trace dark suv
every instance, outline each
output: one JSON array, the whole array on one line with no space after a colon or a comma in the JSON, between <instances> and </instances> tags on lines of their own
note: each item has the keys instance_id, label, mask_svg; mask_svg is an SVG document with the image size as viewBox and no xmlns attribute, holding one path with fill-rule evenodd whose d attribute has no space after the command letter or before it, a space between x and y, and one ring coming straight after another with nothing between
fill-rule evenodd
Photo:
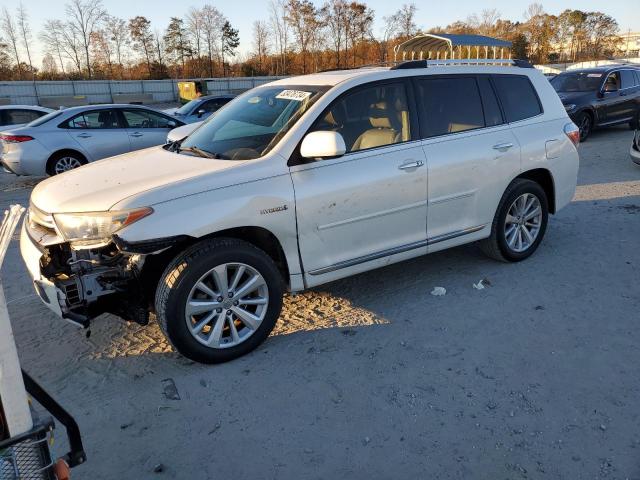
<instances>
[{"instance_id":1,"label":"dark suv","mask_svg":"<svg viewBox=\"0 0 640 480\"><path fill-rule=\"evenodd\" d=\"M580 140L584 141L594 128L624 123L629 123L632 129L638 126L640 111L640 67L632 65L607 65L607 66L585 69L569 70L558 75L551 80L551 84L558 93L568 114L580 130Z\"/></svg>"}]
</instances>

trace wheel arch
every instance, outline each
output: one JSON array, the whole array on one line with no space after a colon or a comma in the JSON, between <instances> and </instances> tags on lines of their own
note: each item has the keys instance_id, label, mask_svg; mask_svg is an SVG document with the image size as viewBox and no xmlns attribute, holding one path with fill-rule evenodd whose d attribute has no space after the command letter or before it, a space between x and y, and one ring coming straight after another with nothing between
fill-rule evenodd
<instances>
[{"instance_id":1,"label":"wheel arch","mask_svg":"<svg viewBox=\"0 0 640 480\"><path fill-rule=\"evenodd\" d=\"M544 168L536 168L538 169L533 169L523 172L515 178L527 179L538 183L543 189L547 197L549 208L549 213L555 214L556 210L555 187L553 176L549 170Z\"/></svg>"},{"instance_id":2,"label":"wheel arch","mask_svg":"<svg viewBox=\"0 0 640 480\"><path fill-rule=\"evenodd\" d=\"M58 150L57 150L51 154L47 160L46 165L46 170L47 174L52 175L52 162L56 159L62 155L66 154L70 154L79 156L81 160L88 164L88 159L86 155L79 150L71 148L63 148Z\"/></svg>"},{"instance_id":3,"label":"wheel arch","mask_svg":"<svg viewBox=\"0 0 640 480\"><path fill-rule=\"evenodd\" d=\"M155 298L155 293L162 274L174 258L190 246L205 240L215 238L232 238L244 241L262 250L273 260L282 276L283 281L286 286L291 287L291 280L289 266L281 243L274 233L263 227L253 226L242 226L216 231L201 237L194 237L186 236L179 242L158 254L148 256L145 262L142 273L143 283L146 287L149 298Z\"/></svg>"}]
</instances>

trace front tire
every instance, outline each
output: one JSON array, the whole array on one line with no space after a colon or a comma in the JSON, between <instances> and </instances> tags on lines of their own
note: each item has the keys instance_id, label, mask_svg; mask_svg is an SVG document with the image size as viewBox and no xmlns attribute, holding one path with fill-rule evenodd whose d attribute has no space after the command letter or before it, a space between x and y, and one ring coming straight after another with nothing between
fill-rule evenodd
<instances>
[{"instance_id":1,"label":"front tire","mask_svg":"<svg viewBox=\"0 0 640 480\"><path fill-rule=\"evenodd\" d=\"M172 345L183 355L195 361L208 364L226 362L250 352L263 342L273 330L281 311L284 288L281 274L272 259L263 251L248 243L237 239L219 238L200 242L178 255L166 269L161 278L156 294L155 304L158 323Z\"/></svg>"},{"instance_id":2,"label":"front tire","mask_svg":"<svg viewBox=\"0 0 640 480\"><path fill-rule=\"evenodd\" d=\"M591 115L586 112L582 112L578 118L578 125L580 136L580 142L584 142L590 135L593 128L593 119Z\"/></svg>"},{"instance_id":3,"label":"front tire","mask_svg":"<svg viewBox=\"0 0 640 480\"><path fill-rule=\"evenodd\" d=\"M480 242L480 246L486 255L497 260L507 262L517 262L526 259L536 251L545 234L548 220L548 201L544 190L538 183L525 179L516 179L509 186L503 195L494 218L490 237Z\"/></svg>"}]
</instances>

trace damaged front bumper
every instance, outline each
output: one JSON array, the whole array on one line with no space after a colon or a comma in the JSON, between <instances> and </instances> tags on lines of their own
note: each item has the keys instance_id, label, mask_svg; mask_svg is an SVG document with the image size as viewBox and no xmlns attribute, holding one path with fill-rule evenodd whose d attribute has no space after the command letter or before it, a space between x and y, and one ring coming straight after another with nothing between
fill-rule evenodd
<instances>
[{"instance_id":1,"label":"damaged front bumper","mask_svg":"<svg viewBox=\"0 0 640 480\"><path fill-rule=\"evenodd\" d=\"M32 206L22 226L20 245L21 253L33 282L36 292L41 299L55 314L80 326L88 327L90 320L104 313L112 313L124 319L142 324L147 324L152 302L148 279L143 279L143 269L149 257L162 252L183 240L182 236L165 239L156 239L144 242L128 242L115 234L108 245L93 249L75 249L58 235L51 217Z\"/></svg>"},{"instance_id":2,"label":"damaged front bumper","mask_svg":"<svg viewBox=\"0 0 640 480\"><path fill-rule=\"evenodd\" d=\"M27 219L22 226L20 246L21 253L33 282L36 292L43 302L57 315L78 325L87 327L92 319L103 313L113 313L126 319L146 324L148 320L148 306L144 298L139 280L146 256L139 254L120 251L114 242L96 250L73 250L68 243L41 245L30 233Z\"/></svg>"}]
</instances>

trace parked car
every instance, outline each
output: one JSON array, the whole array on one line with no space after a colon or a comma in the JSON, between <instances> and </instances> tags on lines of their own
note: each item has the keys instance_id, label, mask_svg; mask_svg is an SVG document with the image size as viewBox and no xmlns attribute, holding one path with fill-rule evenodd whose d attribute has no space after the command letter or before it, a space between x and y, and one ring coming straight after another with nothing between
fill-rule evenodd
<instances>
[{"instance_id":1,"label":"parked car","mask_svg":"<svg viewBox=\"0 0 640 480\"><path fill-rule=\"evenodd\" d=\"M45 115L54 111L54 110L44 107L29 105L0 105L0 128L5 129L9 127L14 128L27 124Z\"/></svg>"},{"instance_id":2,"label":"parked car","mask_svg":"<svg viewBox=\"0 0 640 480\"><path fill-rule=\"evenodd\" d=\"M203 121L200 122L190 123L174 129L169 132L167 136L166 142L169 143L180 141L186 138L204 123Z\"/></svg>"},{"instance_id":3,"label":"parked car","mask_svg":"<svg viewBox=\"0 0 640 480\"><path fill-rule=\"evenodd\" d=\"M640 67L629 65L610 65L595 68L571 70L561 73L552 79L551 83L560 97L570 117L579 127L581 141L585 141L591 132L595 128L627 123L633 128L637 127L640 114Z\"/></svg>"},{"instance_id":4,"label":"parked car","mask_svg":"<svg viewBox=\"0 0 640 480\"><path fill-rule=\"evenodd\" d=\"M89 162L149 147L163 144L169 131L173 128L184 125L182 121L147 107L127 105L98 105L74 107L50 113L20 128L0 132L0 162L8 171L21 175L55 175L78 167Z\"/></svg>"},{"instance_id":5,"label":"parked car","mask_svg":"<svg viewBox=\"0 0 640 480\"><path fill-rule=\"evenodd\" d=\"M630 155L633 162L640 165L640 129L636 129L635 133L630 151Z\"/></svg>"},{"instance_id":6,"label":"parked car","mask_svg":"<svg viewBox=\"0 0 640 480\"><path fill-rule=\"evenodd\" d=\"M535 69L491 66L439 67L411 61L394 67L329 72L275 81L239 96L182 142L123 155L42 181L33 191L21 238L21 252L41 299L58 315L84 326L105 311L145 325L152 310L171 343L188 358L207 363L227 361L251 351L267 338L280 314L284 291L297 292L348 276L454 246L478 241L489 256L504 262L520 262L535 253L546 231L548 218L570 202L576 189L579 133L547 79Z\"/></svg>"},{"instance_id":7,"label":"parked car","mask_svg":"<svg viewBox=\"0 0 640 480\"><path fill-rule=\"evenodd\" d=\"M191 123L202 121L231 101L236 96L231 94L225 94L223 95L215 95L203 96L190 101L181 107L168 109L164 110L164 112L177 118L188 124Z\"/></svg>"}]
</instances>

